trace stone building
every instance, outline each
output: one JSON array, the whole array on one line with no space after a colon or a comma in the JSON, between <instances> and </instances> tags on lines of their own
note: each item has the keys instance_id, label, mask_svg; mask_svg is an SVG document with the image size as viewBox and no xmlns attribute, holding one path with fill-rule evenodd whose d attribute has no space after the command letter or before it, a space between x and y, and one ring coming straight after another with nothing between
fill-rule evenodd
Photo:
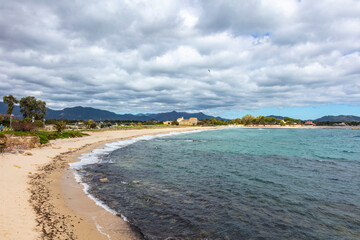
<instances>
[{"instance_id":1,"label":"stone building","mask_svg":"<svg viewBox=\"0 0 360 240\"><path fill-rule=\"evenodd\" d=\"M198 121L198 120L199 119L195 118L186 119L181 118L177 120L180 126L181 125L197 125Z\"/></svg>"}]
</instances>

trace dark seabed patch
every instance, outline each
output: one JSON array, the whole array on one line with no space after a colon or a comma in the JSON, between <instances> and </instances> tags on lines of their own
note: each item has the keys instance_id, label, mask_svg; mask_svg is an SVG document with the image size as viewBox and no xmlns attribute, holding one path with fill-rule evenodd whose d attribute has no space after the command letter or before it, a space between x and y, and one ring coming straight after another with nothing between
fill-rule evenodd
<instances>
[{"instance_id":1,"label":"dark seabed patch","mask_svg":"<svg viewBox=\"0 0 360 240\"><path fill-rule=\"evenodd\" d=\"M184 239L206 238L211 239L290 239L360 239L360 211L360 139L354 138L356 132L333 129L308 130L304 129L268 129L261 131L254 129L228 129L165 137L148 141L141 141L122 148L102 157L102 163L83 166L82 180L91 186L90 193L110 207L123 215L149 239L165 239L169 237ZM99 179L107 177L109 182L100 182Z\"/></svg>"}]
</instances>

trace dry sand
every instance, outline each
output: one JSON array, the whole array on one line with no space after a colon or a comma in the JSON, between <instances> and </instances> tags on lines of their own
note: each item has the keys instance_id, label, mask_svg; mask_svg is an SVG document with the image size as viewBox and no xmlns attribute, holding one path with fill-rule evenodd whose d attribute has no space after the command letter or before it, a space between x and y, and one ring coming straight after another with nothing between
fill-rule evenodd
<instances>
[{"instance_id":1,"label":"dry sand","mask_svg":"<svg viewBox=\"0 0 360 240\"><path fill-rule=\"evenodd\" d=\"M73 175L68 168L68 162L75 161L77 156L83 152L88 152L92 149L107 142L151 134L156 134L177 131L187 131L206 128L200 127L185 127L180 128L143 129L137 130L121 130L90 132L90 136L68 139L59 139L51 141L51 146L47 146L36 149L27 150L28 154L16 154L8 153L0 154L0 239L8 240L45 239L109 239L109 235L113 239L135 239L139 238L126 222L99 207L82 192L82 186L74 181Z\"/></svg>"}]
</instances>

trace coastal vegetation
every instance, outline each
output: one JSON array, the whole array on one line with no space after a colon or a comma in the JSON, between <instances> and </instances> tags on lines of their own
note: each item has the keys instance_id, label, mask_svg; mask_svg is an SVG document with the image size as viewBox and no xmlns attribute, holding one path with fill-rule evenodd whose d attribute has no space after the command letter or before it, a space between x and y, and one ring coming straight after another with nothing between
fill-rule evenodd
<instances>
[{"instance_id":1,"label":"coastal vegetation","mask_svg":"<svg viewBox=\"0 0 360 240\"><path fill-rule=\"evenodd\" d=\"M26 97L25 97L20 100L20 111L23 115L24 118L33 118L37 120L40 120L44 118L47 110L45 101L38 100L34 97L30 96Z\"/></svg>"},{"instance_id":2,"label":"coastal vegetation","mask_svg":"<svg viewBox=\"0 0 360 240\"><path fill-rule=\"evenodd\" d=\"M164 121L169 123L164 124L163 120L113 120L105 120L80 119L76 120L72 119L45 119L47 111L46 102L31 96L24 97L19 100L11 94L3 97L3 102L8 105L5 116L0 114L0 121L6 129L11 129L17 131L26 131L35 132L45 128L45 122L49 129L53 129L60 133L71 129L75 130L104 129L108 128L115 129L149 128L156 127L169 127L166 125L173 125L170 127L175 127L180 124L175 120L171 121ZM240 125L249 126L278 126L301 125L306 124L306 121L287 117L275 116L255 116L248 114L240 118L229 120L197 113L193 116L188 113L184 112L185 116L194 117L199 115L198 126ZM318 121L315 120L312 125L323 126L356 126L360 125L359 121L346 122ZM104 114L104 110L78 107L73 109L81 112L90 111L90 113L84 114L90 116L92 111L98 118L97 114ZM174 111L169 113L157 114L163 118L171 116L178 116L180 113ZM23 119L12 114L15 107L17 107L16 113L21 112ZM14 106L16 103L20 103L20 107ZM210 118L199 118L205 116ZM156 116L154 115L145 115L148 116ZM352 118L356 120L355 116ZM165 120L171 120L172 118Z\"/></svg>"},{"instance_id":3,"label":"coastal vegetation","mask_svg":"<svg viewBox=\"0 0 360 240\"><path fill-rule=\"evenodd\" d=\"M87 136L88 134L80 132L81 131L69 131L61 133L57 132L40 131L36 132L24 131L7 131L1 134L5 137L8 133L9 134L16 136L36 136L40 138L40 142L41 144L45 144L49 142L51 140L59 139L70 138L78 137Z\"/></svg>"},{"instance_id":4,"label":"coastal vegetation","mask_svg":"<svg viewBox=\"0 0 360 240\"><path fill-rule=\"evenodd\" d=\"M246 115L240 119L236 119L231 122L236 124L253 125L283 125L281 126L288 125L295 125L302 124L302 121L297 119L290 118L278 119L274 117L267 117L261 116L255 117L249 114L247 115Z\"/></svg>"},{"instance_id":5,"label":"coastal vegetation","mask_svg":"<svg viewBox=\"0 0 360 240\"><path fill-rule=\"evenodd\" d=\"M14 131L25 131L32 132L37 131L39 127L38 126L35 122L28 121L27 117L26 119L14 121L12 122L11 127Z\"/></svg>"},{"instance_id":6,"label":"coastal vegetation","mask_svg":"<svg viewBox=\"0 0 360 240\"><path fill-rule=\"evenodd\" d=\"M10 94L11 95L5 96L3 98L3 102L7 104L8 104L8 108L7 109L6 114L11 115L15 106L16 103L20 103L19 102L14 96Z\"/></svg>"},{"instance_id":7,"label":"coastal vegetation","mask_svg":"<svg viewBox=\"0 0 360 240\"><path fill-rule=\"evenodd\" d=\"M57 131L59 133L63 132L66 128L66 122L64 121L56 121L58 122L54 122L56 123L54 124Z\"/></svg>"},{"instance_id":8,"label":"coastal vegetation","mask_svg":"<svg viewBox=\"0 0 360 240\"><path fill-rule=\"evenodd\" d=\"M44 119L47 111L46 106L46 102L41 100L37 100L35 97L31 96L23 97L20 101L12 95L11 94L7 96L3 96L3 102L7 104L8 106L6 111L6 115L13 116L12 114L15 107L15 104L20 103L20 111L22 114L24 119L28 118L38 120Z\"/></svg>"},{"instance_id":9,"label":"coastal vegetation","mask_svg":"<svg viewBox=\"0 0 360 240\"><path fill-rule=\"evenodd\" d=\"M247 126L252 125L279 125L283 126L288 125L295 125L304 123L300 120L291 118L278 119L274 117L265 117L260 115L260 116L255 117L249 114L242 117L243 118L238 118L231 120L224 120L215 118L207 119L202 120L200 124L203 125L230 125L228 124L236 125L243 125Z\"/></svg>"},{"instance_id":10,"label":"coastal vegetation","mask_svg":"<svg viewBox=\"0 0 360 240\"><path fill-rule=\"evenodd\" d=\"M40 144L45 144L54 139L62 138L66 138L81 137L88 134L83 133L79 131L69 131L63 132L66 128L66 121L55 121L55 127L57 131L45 131L45 122L44 118L47 110L45 101L39 100L32 96L22 97L20 101L10 94L10 95L2 97L5 104L6 102L8 106L6 113L4 116L0 114L0 123L5 125L6 129L1 134L2 138L6 138L9 136L37 136L40 140ZM16 103L20 103L20 111L23 115L23 119L13 119L16 118L12 114Z\"/></svg>"}]
</instances>

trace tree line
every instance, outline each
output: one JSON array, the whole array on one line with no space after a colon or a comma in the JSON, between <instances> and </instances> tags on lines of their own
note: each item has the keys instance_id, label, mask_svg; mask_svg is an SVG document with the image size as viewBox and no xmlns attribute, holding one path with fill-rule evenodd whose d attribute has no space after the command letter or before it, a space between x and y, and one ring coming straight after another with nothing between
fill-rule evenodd
<instances>
[{"instance_id":1,"label":"tree line","mask_svg":"<svg viewBox=\"0 0 360 240\"><path fill-rule=\"evenodd\" d=\"M7 104L8 106L6 113L7 115L11 115L12 114L16 104L20 103L20 111L22 114L24 119L28 118L38 120L44 119L47 110L46 107L46 102L41 100L37 100L35 97L31 96L24 97L20 99L20 101L12 95L11 94L3 97L3 102Z\"/></svg>"},{"instance_id":2,"label":"tree line","mask_svg":"<svg viewBox=\"0 0 360 240\"><path fill-rule=\"evenodd\" d=\"M302 121L297 119L289 118L288 117L282 120L283 119L278 119L274 117L270 117L260 116L255 117L249 114L244 116L243 117L225 121L220 119L215 118L205 119L199 121L199 125L226 125L230 124L245 125L280 125L282 126L287 125L291 125L302 124Z\"/></svg>"},{"instance_id":3,"label":"tree line","mask_svg":"<svg viewBox=\"0 0 360 240\"><path fill-rule=\"evenodd\" d=\"M291 125L302 124L302 121L297 119L290 118L288 117L283 119L278 119L274 117L267 117L261 116L255 117L249 114L244 116L240 119L241 118L237 118L235 119L230 121L230 123L235 124L254 125Z\"/></svg>"}]
</instances>

